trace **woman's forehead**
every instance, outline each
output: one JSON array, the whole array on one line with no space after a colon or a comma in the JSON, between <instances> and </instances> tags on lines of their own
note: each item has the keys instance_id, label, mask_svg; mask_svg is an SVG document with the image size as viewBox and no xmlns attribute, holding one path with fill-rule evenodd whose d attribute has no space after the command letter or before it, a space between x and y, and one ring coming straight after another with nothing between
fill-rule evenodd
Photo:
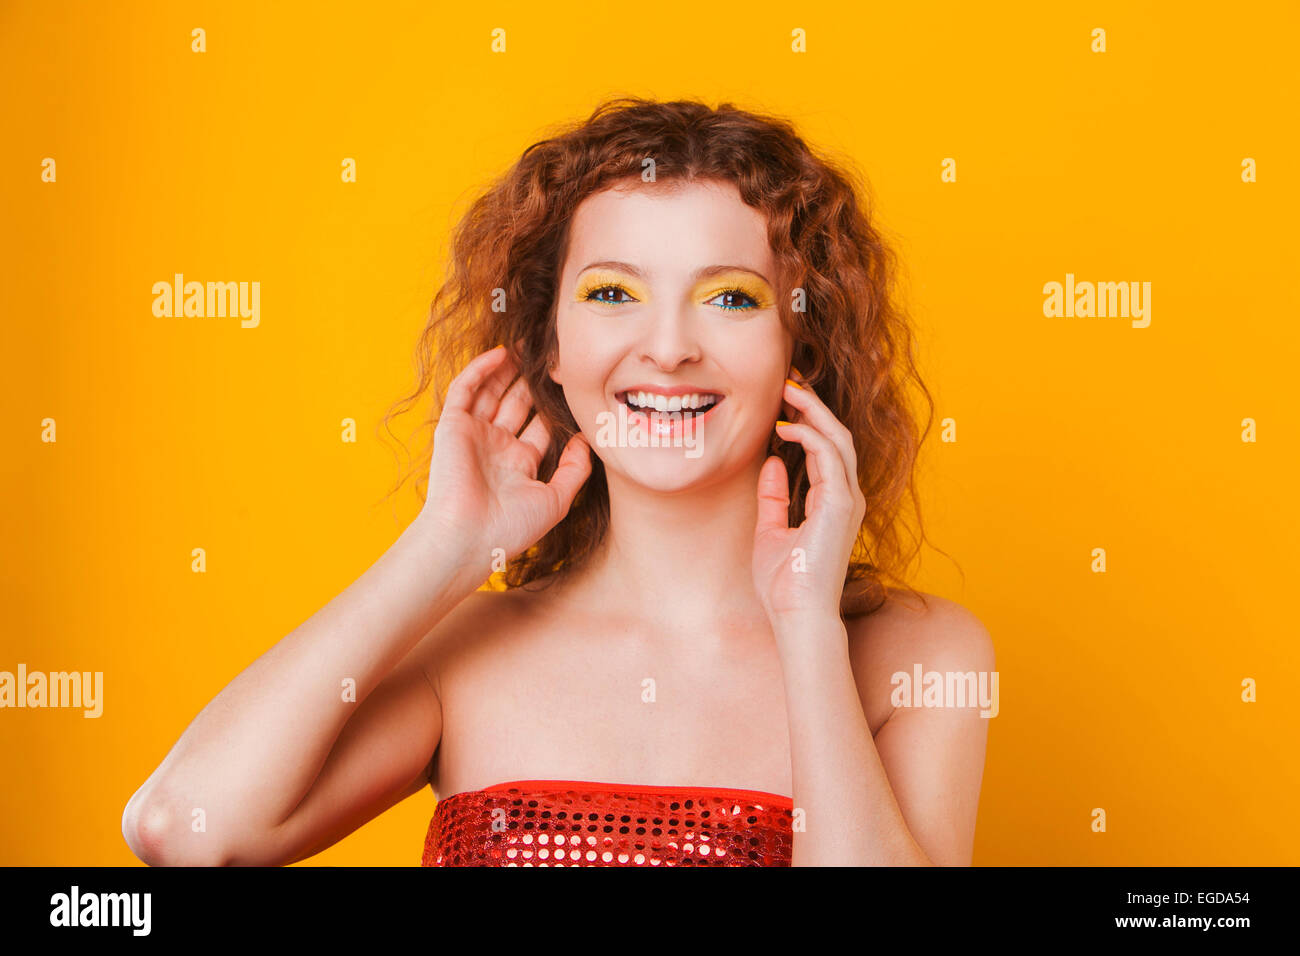
<instances>
[{"instance_id":1,"label":"woman's forehead","mask_svg":"<svg viewBox=\"0 0 1300 956\"><path fill-rule=\"evenodd\" d=\"M578 272L594 261L621 261L637 265L643 273L693 271L702 264L731 263L769 275L773 260L767 237L766 216L743 202L735 185L727 181L702 181L655 183L613 187L587 197L576 210L570 235L566 271Z\"/></svg>"}]
</instances>

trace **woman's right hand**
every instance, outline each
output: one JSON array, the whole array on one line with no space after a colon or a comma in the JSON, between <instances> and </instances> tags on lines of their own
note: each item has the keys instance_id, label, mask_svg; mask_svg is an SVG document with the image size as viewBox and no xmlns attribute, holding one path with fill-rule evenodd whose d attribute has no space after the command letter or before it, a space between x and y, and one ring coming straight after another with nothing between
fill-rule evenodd
<instances>
[{"instance_id":1,"label":"woman's right hand","mask_svg":"<svg viewBox=\"0 0 1300 956\"><path fill-rule=\"evenodd\" d=\"M538 469L552 436L540 416L535 416L523 433L516 437L533 405L531 391L523 378L509 385L517 370L504 345L478 355L452 382L435 433L426 502L419 518L432 533L468 547L467 559L489 563L495 548L503 549L506 558L513 558L538 541L564 517L591 470L591 448L579 432L569 439L550 482L537 481Z\"/></svg>"}]
</instances>

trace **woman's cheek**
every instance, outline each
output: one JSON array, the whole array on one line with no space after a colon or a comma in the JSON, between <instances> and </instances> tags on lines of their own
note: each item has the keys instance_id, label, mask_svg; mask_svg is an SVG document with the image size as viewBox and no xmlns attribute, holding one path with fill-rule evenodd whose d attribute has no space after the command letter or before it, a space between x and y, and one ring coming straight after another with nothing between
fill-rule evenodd
<instances>
[{"instance_id":1,"label":"woman's cheek","mask_svg":"<svg viewBox=\"0 0 1300 956\"><path fill-rule=\"evenodd\" d=\"M570 409L581 431L593 449L599 455L601 450L597 443L603 428L606 409L602 393L584 393L577 403L570 401Z\"/></svg>"}]
</instances>

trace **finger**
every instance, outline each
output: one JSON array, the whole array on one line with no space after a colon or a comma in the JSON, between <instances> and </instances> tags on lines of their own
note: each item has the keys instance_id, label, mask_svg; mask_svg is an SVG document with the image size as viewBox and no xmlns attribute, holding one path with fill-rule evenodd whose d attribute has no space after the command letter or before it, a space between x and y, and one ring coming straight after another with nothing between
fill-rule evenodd
<instances>
[{"instance_id":1,"label":"finger","mask_svg":"<svg viewBox=\"0 0 1300 956\"><path fill-rule=\"evenodd\" d=\"M782 394L782 419L793 422L800 420L798 410L785 399L785 389L783 385ZM792 381L801 387L810 387L806 378L796 367L791 366L788 381Z\"/></svg>"},{"instance_id":2,"label":"finger","mask_svg":"<svg viewBox=\"0 0 1300 956\"><path fill-rule=\"evenodd\" d=\"M466 413L470 413L481 386L498 371L507 356L503 345L475 357L453 380L449 387L443 410L458 410Z\"/></svg>"},{"instance_id":3,"label":"finger","mask_svg":"<svg viewBox=\"0 0 1300 956\"><path fill-rule=\"evenodd\" d=\"M784 388L781 407L781 414L782 420L793 422L798 422L802 417L798 409L793 406L784 396Z\"/></svg>"},{"instance_id":4,"label":"finger","mask_svg":"<svg viewBox=\"0 0 1300 956\"><path fill-rule=\"evenodd\" d=\"M768 531L789 529L789 510L788 473L784 463L778 456L771 456L764 463L759 474L757 490L758 500L758 511L755 535L760 536Z\"/></svg>"},{"instance_id":5,"label":"finger","mask_svg":"<svg viewBox=\"0 0 1300 956\"><path fill-rule=\"evenodd\" d=\"M507 352L507 358L482 384L475 398L471 412L474 416L491 422L497 413L502 396L514 380L517 370L514 362Z\"/></svg>"},{"instance_id":6,"label":"finger","mask_svg":"<svg viewBox=\"0 0 1300 956\"><path fill-rule=\"evenodd\" d=\"M783 399L801 414L800 423L811 425L828 438L837 450L847 479L857 486L857 457L851 433L810 388L800 386L788 379L784 388Z\"/></svg>"},{"instance_id":7,"label":"finger","mask_svg":"<svg viewBox=\"0 0 1300 956\"><path fill-rule=\"evenodd\" d=\"M824 458L812 454L806 447L804 463L808 476L810 487L814 487L825 484L827 480L834 479L839 480L843 470L841 466L837 463L832 471L827 473L824 462ZM796 441L794 433L787 434L783 432L783 427L802 423L780 420L777 424L776 431L778 439L785 441ZM838 463L838 451L835 457Z\"/></svg>"},{"instance_id":8,"label":"finger","mask_svg":"<svg viewBox=\"0 0 1300 956\"><path fill-rule=\"evenodd\" d=\"M536 449L540 461L549 447L551 440L550 432L540 414L536 414L520 436L520 440Z\"/></svg>"},{"instance_id":9,"label":"finger","mask_svg":"<svg viewBox=\"0 0 1300 956\"><path fill-rule=\"evenodd\" d=\"M555 472L546 486L554 490L560 515L566 513L581 487L591 473L591 449L580 431L571 437L560 457Z\"/></svg>"},{"instance_id":10,"label":"finger","mask_svg":"<svg viewBox=\"0 0 1300 956\"><path fill-rule=\"evenodd\" d=\"M786 440L797 442L803 446L809 475L810 495L816 490L834 500L842 500L847 504L852 504L852 489L845 474L840 451L830 439L809 423L778 423L777 430L778 436Z\"/></svg>"},{"instance_id":11,"label":"finger","mask_svg":"<svg viewBox=\"0 0 1300 956\"><path fill-rule=\"evenodd\" d=\"M532 405L531 391L525 379L521 376L507 390L501 400L492 423L514 435L520 430L527 418Z\"/></svg>"}]
</instances>

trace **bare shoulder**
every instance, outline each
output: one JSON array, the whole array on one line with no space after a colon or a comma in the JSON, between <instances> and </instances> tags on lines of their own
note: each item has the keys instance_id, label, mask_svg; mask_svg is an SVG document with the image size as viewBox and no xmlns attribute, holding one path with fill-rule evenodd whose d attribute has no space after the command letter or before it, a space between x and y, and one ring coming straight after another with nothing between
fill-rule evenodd
<instances>
[{"instance_id":1,"label":"bare shoulder","mask_svg":"<svg viewBox=\"0 0 1300 956\"><path fill-rule=\"evenodd\" d=\"M846 619L849 647L856 680L873 730L893 713L893 707L888 703L894 675L901 673L911 674L918 665L925 671L955 672L992 671L995 665L995 652L992 637L982 621L970 610L957 602L932 594L890 588L885 603L875 612Z\"/></svg>"},{"instance_id":2,"label":"bare shoulder","mask_svg":"<svg viewBox=\"0 0 1300 956\"><path fill-rule=\"evenodd\" d=\"M526 612L528 594L517 589L507 590L493 590L484 588L474 592L461 601L445 620L454 623L459 628L469 627L473 628L488 627L501 618Z\"/></svg>"},{"instance_id":3,"label":"bare shoulder","mask_svg":"<svg viewBox=\"0 0 1300 956\"><path fill-rule=\"evenodd\" d=\"M526 589L518 588L503 591L482 589L469 594L431 630L422 641L421 656L431 681L438 687L437 675L450 666L466 657L490 653L501 644L501 639L533 630L529 625L540 613L541 595Z\"/></svg>"},{"instance_id":4,"label":"bare shoulder","mask_svg":"<svg viewBox=\"0 0 1300 956\"><path fill-rule=\"evenodd\" d=\"M518 589L502 590L479 589L468 595L430 632L431 645L440 650L448 650L466 637L480 639L515 623L534 610L528 593Z\"/></svg>"},{"instance_id":5,"label":"bare shoulder","mask_svg":"<svg viewBox=\"0 0 1300 956\"><path fill-rule=\"evenodd\" d=\"M921 592L919 597L907 591L890 588L884 604L875 613L850 618L846 622L851 647L871 657L890 657L899 654L923 653L928 657L969 660L971 664L992 663L994 650L991 636L981 620L965 606L946 598Z\"/></svg>"}]
</instances>

